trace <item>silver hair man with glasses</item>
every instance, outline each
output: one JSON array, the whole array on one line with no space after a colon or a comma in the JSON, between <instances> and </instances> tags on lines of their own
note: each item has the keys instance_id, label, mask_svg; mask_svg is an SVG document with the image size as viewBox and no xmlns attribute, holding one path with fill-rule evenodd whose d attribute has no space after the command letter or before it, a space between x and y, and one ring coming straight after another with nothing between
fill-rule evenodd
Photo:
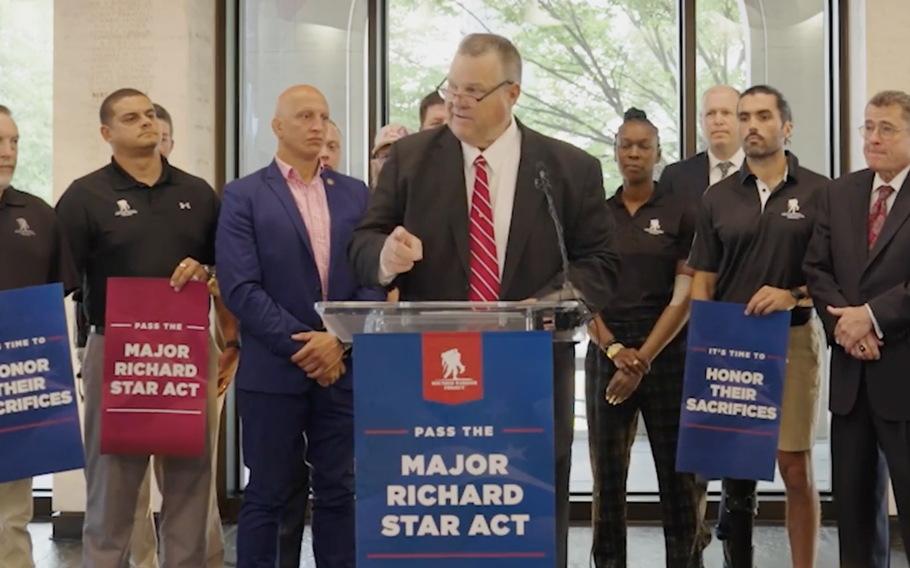
<instances>
[{"instance_id":1,"label":"silver hair man with glasses","mask_svg":"<svg viewBox=\"0 0 910 568\"><path fill-rule=\"evenodd\" d=\"M513 117L513 108L521 93L521 56L509 39L491 34L473 34L463 38L439 93L446 103L447 124L399 139L392 147L381 173L368 211L354 235L349 250L357 278L365 286L397 287L402 301L516 301L539 298L561 289L565 280L557 230L548 210L546 195L534 182L546 176L568 250L568 279L586 297L591 311L602 310L609 300L617 278L618 256L614 248L614 223L605 202L601 163L580 149L531 130ZM572 445L575 359L573 343L554 345L554 426L556 473L557 567L566 568L569 515L569 475Z\"/></svg>"},{"instance_id":2,"label":"silver hair man with glasses","mask_svg":"<svg viewBox=\"0 0 910 568\"><path fill-rule=\"evenodd\" d=\"M868 168L837 179L821 194L815 230L804 264L809 290L826 329L832 351L830 395L833 492L836 500L841 567L884 568L890 567L888 524L888 470L891 477L905 550L910 544L910 385L906 374L910 363L910 161L910 95L897 91L882 91L869 100L860 132L864 139L863 149Z\"/></svg>"}]
</instances>

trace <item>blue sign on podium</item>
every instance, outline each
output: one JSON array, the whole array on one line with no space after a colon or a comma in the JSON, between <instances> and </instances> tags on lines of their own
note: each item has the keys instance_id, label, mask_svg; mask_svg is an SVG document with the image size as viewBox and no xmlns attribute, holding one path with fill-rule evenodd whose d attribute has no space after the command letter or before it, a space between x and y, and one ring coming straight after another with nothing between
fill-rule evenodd
<instances>
[{"instance_id":1,"label":"blue sign on podium","mask_svg":"<svg viewBox=\"0 0 910 568\"><path fill-rule=\"evenodd\" d=\"M354 337L355 368L356 544L359 567L440 567L553 568L555 564L555 524L552 333L546 332L447 332L418 334L367 334Z\"/></svg>"},{"instance_id":2,"label":"blue sign on podium","mask_svg":"<svg viewBox=\"0 0 910 568\"><path fill-rule=\"evenodd\" d=\"M790 312L777 312L768 316L744 315L745 305L719 302L693 301L689 325L686 363L677 460L677 471L696 473L708 479L732 478L770 481L774 479L790 321Z\"/></svg>"},{"instance_id":3,"label":"blue sign on podium","mask_svg":"<svg viewBox=\"0 0 910 568\"><path fill-rule=\"evenodd\" d=\"M52 284L0 292L0 414L0 445L3 449L3 457L0 461L0 483L51 473L84 468L84 458L66 319L62 284Z\"/></svg>"}]
</instances>

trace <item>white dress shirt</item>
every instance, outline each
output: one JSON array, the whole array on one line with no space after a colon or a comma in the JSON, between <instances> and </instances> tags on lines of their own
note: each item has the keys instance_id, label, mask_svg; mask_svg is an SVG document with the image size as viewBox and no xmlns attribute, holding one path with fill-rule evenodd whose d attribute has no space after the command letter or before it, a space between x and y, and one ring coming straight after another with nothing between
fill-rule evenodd
<instances>
[{"instance_id":1,"label":"white dress shirt","mask_svg":"<svg viewBox=\"0 0 910 568\"><path fill-rule=\"evenodd\" d=\"M891 181L886 183L878 173L875 174L870 197L870 213L872 207L879 197L877 189L888 184L894 190L885 202L885 208L886 214L890 212L899 191L910 173L910 165L896 175ZM884 335L871 308L868 303L865 304L873 324L875 332L879 339L883 339Z\"/></svg>"},{"instance_id":2,"label":"white dress shirt","mask_svg":"<svg viewBox=\"0 0 910 568\"><path fill-rule=\"evenodd\" d=\"M509 127L485 151L461 141L464 162L465 186L469 214L476 175L474 161L482 153L487 163L487 173L493 217L494 233L497 251L497 260L500 278L502 277L511 221L521 153L521 133L513 117ZM389 273L380 262L379 279L381 284L386 285L394 279L395 275Z\"/></svg>"},{"instance_id":3,"label":"white dress shirt","mask_svg":"<svg viewBox=\"0 0 910 568\"><path fill-rule=\"evenodd\" d=\"M502 275L510 228L521 153L521 134L513 117L510 125L503 134L484 151L465 142L461 142L464 161L464 169L466 185L466 195L469 213L471 206L471 202L476 175L475 161L482 153L487 163L487 173L493 217L494 232L500 279Z\"/></svg>"},{"instance_id":4,"label":"white dress shirt","mask_svg":"<svg viewBox=\"0 0 910 568\"><path fill-rule=\"evenodd\" d=\"M910 166L897 174L890 182L886 183L877 172L875 175L872 186L872 191L870 197L870 210L878 198L878 194L877 190L881 187L887 185L893 188L894 190L886 201L886 213L890 212L899 191L910 173Z\"/></svg>"},{"instance_id":5,"label":"white dress shirt","mask_svg":"<svg viewBox=\"0 0 910 568\"><path fill-rule=\"evenodd\" d=\"M722 176L722 172L719 166L723 161L716 157L710 149L707 150L709 165L709 186L717 183L726 177L732 175L740 169L745 159L745 153L740 147L735 154L727 161L731 162L733 165L728 171L726 176Z\"/></svg>"}]
</instances>

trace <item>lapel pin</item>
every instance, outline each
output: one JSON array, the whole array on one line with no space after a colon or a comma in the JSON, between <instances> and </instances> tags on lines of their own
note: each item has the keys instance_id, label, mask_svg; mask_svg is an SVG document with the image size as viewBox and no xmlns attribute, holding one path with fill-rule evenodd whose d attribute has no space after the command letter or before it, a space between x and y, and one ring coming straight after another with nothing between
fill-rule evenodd
<instances>
[{"instance_id":1,"label":"lapel pin","mask_svg":"<svg viewBox=\"0 0 910 568\"><path fill-rule=\"evenodd\" d=\"M328 178L326 181L327 184L330 185L334 185L334 180L332 178Z\"/></svg>"}]
</instances>

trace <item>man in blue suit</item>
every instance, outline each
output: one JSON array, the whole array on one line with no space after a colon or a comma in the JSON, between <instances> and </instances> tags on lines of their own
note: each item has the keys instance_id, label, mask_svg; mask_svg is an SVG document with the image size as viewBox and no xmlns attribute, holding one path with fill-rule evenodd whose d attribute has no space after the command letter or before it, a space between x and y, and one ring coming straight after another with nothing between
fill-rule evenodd
<instances>
[{"instance_id":1,"label":"man in blue suit","mask_svg":"<svg viewBox=\"0 0 910 568\"><path fill-rule=\"evenodd\" d=\"M238 568L275 568L281 516L299 476L307 475L302 459L306 434L306 458L311 466L314 492L313 517L314 554L319 568L353 568L355 561L354 538L352 365L346 348L325 329L313 305L320 301L384 300L384 293L361 288L354 280L345 255L349 241L367 206L370 192L362 182L322 167L319 160L329 118L327 101L316 88L297 85L280 94L272 127L279 143L275 160L266 168L226 185L217 234L216 257L224 302L240 321L242 357L236 378L238 406L242 422L244 462L251 472L239 516L237 546Z\"/></svg>"}]
</instances>

